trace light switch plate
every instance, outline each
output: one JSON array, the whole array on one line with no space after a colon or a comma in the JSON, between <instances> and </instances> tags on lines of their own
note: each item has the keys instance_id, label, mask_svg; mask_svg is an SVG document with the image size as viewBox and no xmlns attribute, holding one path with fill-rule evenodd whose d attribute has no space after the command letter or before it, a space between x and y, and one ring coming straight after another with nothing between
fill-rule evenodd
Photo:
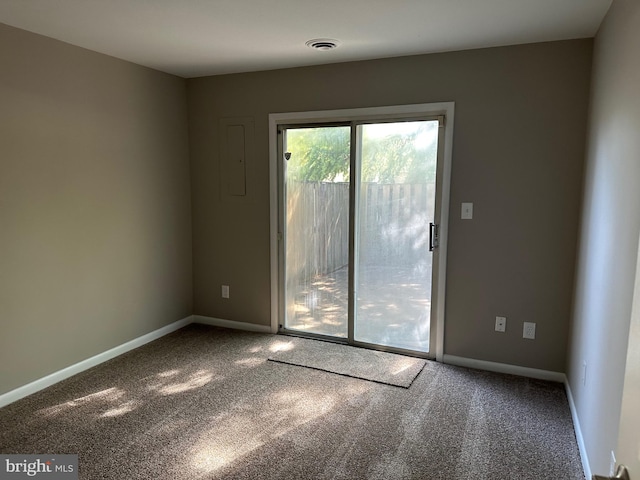
<instances>
[{"instance_id":1,"label":"light switch plate","mask_svg":"<svg viewBox=\"0 0 640 480\"><path fill-rule=\"evenodd\" d=\"M461 219L472 219L473 217L473 203L465 202L463 202L461 208Z\"/></svg>"}]
</instances>

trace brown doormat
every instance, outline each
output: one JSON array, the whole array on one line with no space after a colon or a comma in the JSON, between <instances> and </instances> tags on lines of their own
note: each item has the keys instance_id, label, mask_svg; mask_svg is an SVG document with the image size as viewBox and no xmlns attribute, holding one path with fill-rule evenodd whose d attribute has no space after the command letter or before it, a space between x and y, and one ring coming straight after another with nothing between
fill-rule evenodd
<instances>
[{"instance_id":1,"label":"brown doormat","mask_svg":"<svg viewBox=\"0 0 640 480\"><path fill-rule=\"evenodd\" d=\"M268 360L279 363L309 368L336 374L404 388L409 388L426 363L423 359L405 356L397 354L366 349L352 346L314 340L297 338L291 338L289 342L283 345L282 349L270 355Z\"/></svg>"}]
</instances>

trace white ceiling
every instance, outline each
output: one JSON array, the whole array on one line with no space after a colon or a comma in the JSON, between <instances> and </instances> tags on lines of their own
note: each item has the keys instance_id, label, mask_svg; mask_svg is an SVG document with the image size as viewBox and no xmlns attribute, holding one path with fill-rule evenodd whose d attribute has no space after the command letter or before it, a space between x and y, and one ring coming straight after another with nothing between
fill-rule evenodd
<instances>
[{"instance_id":1,"label":"white ceiling","mask_svg":"<svg viewBox=\"0 0 640 480\"><path fill-rule=\"evenodd\" d=\"M593 37L613 0L0 0L0 22L183 77L189 77L261 70L486 47L589 37ZM340 48L329 51L315 51L305 46L306 40L326 37L341 40Z\"/></svg>"}]
</instances>

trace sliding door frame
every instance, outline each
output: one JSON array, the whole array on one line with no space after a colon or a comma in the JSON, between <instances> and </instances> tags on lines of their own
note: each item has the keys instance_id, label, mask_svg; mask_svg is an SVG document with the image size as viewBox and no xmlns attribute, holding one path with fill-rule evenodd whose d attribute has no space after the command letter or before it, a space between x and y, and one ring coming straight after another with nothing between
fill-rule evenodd
<instances>
[{"instance_id":1,"label":"sliding door frame","mask_svg":"<svg viewBox=\"0 0 640 480\"><path fill-rule=\"evenodd\" d=\"M282 240L282 232L279 222L281 178L279 171L279 152L282 146L282 137L279 133L285 126L289 128L314 124L374 123L378 121L399 121L421 120L427 117L444 117L444 144L441 150L443 158L438 158L438 162L442 161L442 166L438 165L441 175L440 205L436 214L440 218L439 243L433 266L437 280L432 299L432 309L435 313L435 321L430 319L434 349L430 348L429 356L439 361L443 361L444 349L445 296L450 182L453 139L454 109L454 102L436 103L307 112L275 113L269 115L269 168L270 190L270 260L271 302L271 331L276 334L279 330L284 298L281 286L282 260L279 253ZM352 273L353 265L350 261L350 290L353 277ZM350 237L355 234L354 225L350 225ZM348 337L353 342L353 333L351 325ZM351 190L353 195L355 186L352 181ZM356 148L352 137L351 148ZM350 238L351 248L355 239ZM357 345L368 346L357 341ZM352 301L351 291L348 302Z\"/></svg>"}]
</instances>

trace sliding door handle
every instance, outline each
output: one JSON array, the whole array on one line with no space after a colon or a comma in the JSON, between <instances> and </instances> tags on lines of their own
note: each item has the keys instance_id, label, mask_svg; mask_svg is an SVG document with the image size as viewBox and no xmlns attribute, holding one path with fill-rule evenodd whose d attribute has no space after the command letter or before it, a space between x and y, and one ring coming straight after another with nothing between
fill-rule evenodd
<instances>
[{"instance_id":1,"label":"sliding door handle","mask_svg":"<svg viewBox=\"0 0 640 480\"><path fill-rule=\"evenodd\" d=\"M434 223L430 222L429 233L429 251L432 251L439 246L439 225Z\"/></svg>"},{"instance_id":2,"label":"sliding door handle","mask_svg":"<svg viewBox=\"0 0 640 480\"><path fill-rule=\"evenodd\" d=\"M630 478L627 467L623 465L619 465L617 470L615 476L611 477L607 477L598 475L593 475L591 480L630 480Z\"/></svg>"}]
</instances>

